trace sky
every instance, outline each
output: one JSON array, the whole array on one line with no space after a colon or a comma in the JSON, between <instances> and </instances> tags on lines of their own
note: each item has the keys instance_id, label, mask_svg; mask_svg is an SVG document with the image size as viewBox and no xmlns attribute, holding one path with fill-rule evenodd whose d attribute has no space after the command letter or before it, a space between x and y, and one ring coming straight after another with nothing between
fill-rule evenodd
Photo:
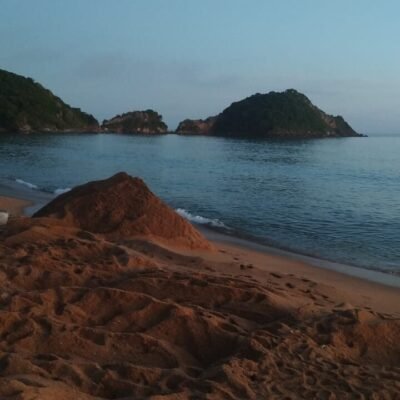
<instances>
[{"instance_id":1,"label":"sky","mask_svg":"<svg viewBox=\"0 0 400 400\"><path fill-rule=\"evenodd\" d=\"M394 0L103 0L0 0L0 68L34 78L69 104L92 114L101 121L123 112L152 108L160 112L171 130L184 118L203 118L217 114L233 102L253 94L294 88L306 94L315 104L328 113L342 115L358 131L364 133L400 133L400 1Z\"/></svg>"}]
</instances>

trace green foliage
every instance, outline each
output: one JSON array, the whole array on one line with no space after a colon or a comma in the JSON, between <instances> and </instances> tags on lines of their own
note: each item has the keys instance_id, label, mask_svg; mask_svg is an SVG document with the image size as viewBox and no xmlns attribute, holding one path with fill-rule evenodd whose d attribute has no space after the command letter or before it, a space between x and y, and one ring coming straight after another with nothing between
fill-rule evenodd
<instances>
[{"instance_id":1,"label":"green foliage","mask_svg":"<svg viewBox=\"0 0 400 400\"><path fill-rule=\"evenodd\" d=\"M212 129L214 134L237 135L251 135L265 137L295 137L342 136L356 134L346 122L340 117L331 117L324 113L312 104L306 96L293 89L289 89L284 92L271 92L267 94L256 94L233 104L222 112L218 117Z\"/></svg>"},{"instance_id":2,"label":"green foliage","mask_svg":"<svg viewBox=\"0 0 400 400\"><path fill-rule=\"evenodd\" d=\"M163 133L167 131L167 125L162 120L162 116L155 111L150 109L143 111L137 111L125 113L121 115L118 115L109 120L104 120L102 127L107 129L110 131L133 133Z\"/></svg>"},{"instance_id":3,"label":"green foliage","mask_svg":"<svg viewBox=\"0 0 400 400\"><path fill-rule=\"evenodd\" d=\"M30 131L78 129L95 128L99 125L94 117L81 111L80 109L72 108L39 84L35 82L30 78L26 78L0 69L0 130L7 131L18 131L25 130Z\"/></svg>"}]
</instances>

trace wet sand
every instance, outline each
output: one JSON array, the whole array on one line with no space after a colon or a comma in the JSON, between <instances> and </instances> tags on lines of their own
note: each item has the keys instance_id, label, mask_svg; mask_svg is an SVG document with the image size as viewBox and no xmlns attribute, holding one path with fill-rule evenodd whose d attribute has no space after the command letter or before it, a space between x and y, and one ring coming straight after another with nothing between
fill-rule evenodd
<instances>
[{"instance_id":1,"label":"wet sand","mask_svg":"<svg viewBox=\"0 0 400 400\"><path fill-rule=\"evenodd\" d=\"M250 264L260 270L271 273L280 274L284 278L289 279L293 277L310 280L326 287L326 291L334 290L341 299L358 307L370 307L381 312L393 313L400 318L400 277L373 271L357 271L360 276L354 276L352 269L357 267L340 265L342 269L347 268L352 271L347 274L326 267L316 266L301 260L297 255L291 256L271 253L269 249L263 249L263 246L258 245L254 248L245 241L240 245L236 243L231 243L229 238L201 229L207 238L212 238L214 244L219 250L219 256L202 254L205 259L225 261L232 261L246 265ZM324 261L316 260L320 266ZM371 279L360 278L364 275Z\"/></svg>"}]
</instances>

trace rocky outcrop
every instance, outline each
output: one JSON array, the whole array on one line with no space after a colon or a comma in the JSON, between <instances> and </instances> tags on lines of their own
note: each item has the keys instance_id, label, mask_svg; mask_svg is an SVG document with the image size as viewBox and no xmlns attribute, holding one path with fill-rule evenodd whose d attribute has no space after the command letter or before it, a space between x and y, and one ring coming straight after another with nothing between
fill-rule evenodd
<instances>
[{"instance_id":1,"label":"rocky outcrop","mask_svg":"<svg viewBox=\"0 0 400 400\"><path fill-rule=\"evenodd\" d=\"M118 115L109 120L103 120L102 129L107 132L120 133L129 133L152 134L159 134L166 133L168 129L167 125L163 121L161 115L152 110L148 110L144 111L136 111L125 113L121 115Z\"/></svg>"},{"instance_id":2,"label":"rocky outcrop","mask_svg":"<svg viewBox=\"0 0 400 400\"><path fill-rule=\"evenodd\" d=\"M217 117L210 117L204 120L200 119L196 120L187 119L179 123L175 133L182 134L197 134L204 135L208 134L211 130L215 122Z\"/></svg>"},{"instance_id":3,"label":"rocky outcrop","mask_svg":"<svg viewBox=\"0 0 400 400\"><path fill-rule=\"evenodd\" d=\"M65 225L82 229L94 233L103 234L111 239L143 238L169 245L194 248L211 248L209 244L203 237L192 225L164 203L152 193L141 179L132 177L124 173L119 173L108 179L91 182L74 188L70 191L58 197L36 213L34 217L48 217L57 219Z\"/></svg>"},{"instance_id":4,"label":"rocky outcrop","mask_svg":"<svg viewBox=\"0 0 400 400\"><path fill-rule=\"evenodd\" d=\"M85 132L95 132L99 130L99 125L96 119L91 115L81 111L80 109L71 107L58 98L53 93L31 79L4 70L0 70L0 132L21 132L25 133L36 132L58 132L62 131Z\"/></svg>"},{"instance_id":5,"label":"rocky outcrop","mask_svg":"<svg viewBox=\"0 0 400 400\"><path fill-rule=\"evenodd\" d=\"M187 120L182 122L177 129L177 133L198 133L212 135L229 136L233 137L238 136L268 137L275 138L312 138L362 136L353 130L349 124L340 116L328 115L317 107L304 95L293 89L289 89L284 92L272 92L265 94L256 94L238 102L233 103L220 114L206 120L193 121Z\"/></svg>"}]
</instances>

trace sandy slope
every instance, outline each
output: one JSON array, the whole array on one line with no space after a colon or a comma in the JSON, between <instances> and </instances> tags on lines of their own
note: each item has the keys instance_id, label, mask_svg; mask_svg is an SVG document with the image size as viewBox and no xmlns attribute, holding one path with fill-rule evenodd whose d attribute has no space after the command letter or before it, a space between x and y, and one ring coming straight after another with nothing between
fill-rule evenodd
<instances>
[{"instance_id":1,"label":"sandy slope","mask_svg":"<svg viewBox=\"0 0 400 400\"><path fill-rule=\"evenodd\" d=\"M196 254L188 250L185 255L140 239L109 241L100 236L72 227L67 227L56 220L23 218L12 222L7 228L0 231L0 277L1 281L0 338L0 397L6 399L134 399L233 399L284 398L351 399L355 398L394 399L400 392L400 324L395 315L383 314L370 309L355 307L343 301L343 295L331 287L303 278L270 272L248 264L225 248Z\"/></svg>"},{"instance_id":2,"label":"sandy slope","mask_svg":"<svg viewBox=\"0 0 400 400\"><path fill-rule=\"evenodd\" d=\"M7 226L0 228L0 399L62 399L323 399L397 399L400 392L400 290L376 285L307 266L295 261L220 244L210 245L204 237L151 193L141 180L119 174L109 180L84 185L58 198L33 218L13 218Z\"/></svg>"}]
</instances>

